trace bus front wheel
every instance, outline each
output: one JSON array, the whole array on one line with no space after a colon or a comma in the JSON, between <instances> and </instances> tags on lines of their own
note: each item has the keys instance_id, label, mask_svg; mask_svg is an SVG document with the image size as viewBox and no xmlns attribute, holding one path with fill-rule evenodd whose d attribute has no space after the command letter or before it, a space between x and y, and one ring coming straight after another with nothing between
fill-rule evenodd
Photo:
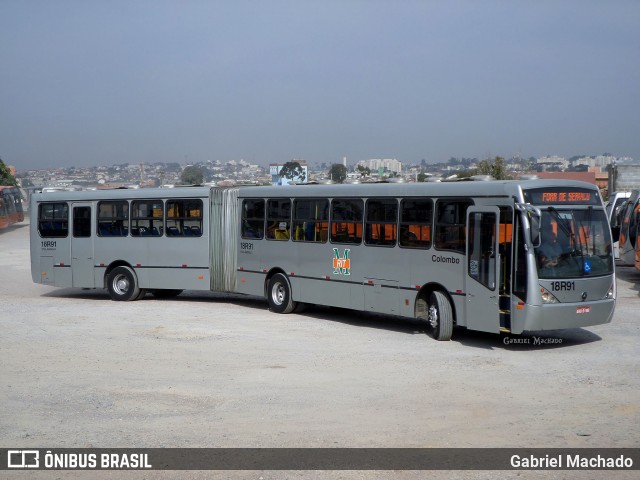
<instances>
[{"instance_id":1,"label":"bus front wheel","mask_svg":"<svg viewBox=\"0 0 640 480\"><path fill-rule=\"evenodd\" d=\"M270 310L271 310L277 313L290 313L296 308L296 302L292 302L291 289L287 276L279 273L272 276L268 282L267 293L267 299Z\"/></svg>"},{"instance_id":2,"label":"bus front wheel","mask_svg":"<svg viewBox=\"0 0 640 480\"><path fill-rule=\"evenodd\" d=\"M436 340L443 341L447 341L451 339L453 330L453 316L451 304L445 294L439 291L435 291L430 295L428 309L428 321L433 330L433 335Z\"/></svg>"},{"instance_id":3,"label":"bus front wheel","mask_svg":"<svg viewBox=\"0 0 640 480\"><path fill-rule=\"evenodd\" d=\"M113 269L107 276L107 286L111 299L115 301L131 301L139 298L141 291L138 285L137 279L135 274L131 268L124 266L120 266Z\"/></svg>"}]
</instances>

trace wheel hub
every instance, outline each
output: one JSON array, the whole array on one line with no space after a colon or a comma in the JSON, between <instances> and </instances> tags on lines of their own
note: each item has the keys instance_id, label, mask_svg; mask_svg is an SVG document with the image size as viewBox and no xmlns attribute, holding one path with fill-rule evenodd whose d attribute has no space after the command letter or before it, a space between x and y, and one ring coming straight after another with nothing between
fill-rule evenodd
<instances>
[{"instance_id":1,"label":"wheel hub","mask_svg":"<svg viewBox=\"0 0 640 480\"><path fill-rule=\"evenodd\" d=\"M428 311L428 321L433 329L437 328L438 322L438 313L437 309L434 305L430 305Z\"/></svg>"},{"instance_id":2,"label":"wheel hub","mask_svg":"<svg viewBox=\"0 0 640 480\"><path fill-rule=\"evenodd\" d=\"M280 305L284 302L285 296L285 290L283 285L279 283L274 286L272 293L272 298L274 303L278 305Z\"/></svg>"},{"instance_id":3,"label":"wheel hub","mask_svg":"<svg viewBox=\"0 0 640 480\"><path fill-rule=\"evenodd\" d=\"M118 276L115 280L113 284L115 290L117 294L122 295L126 294L128 292L130 285L128 280L123 274L122 276Z\"/></svg>"}]
</instances>

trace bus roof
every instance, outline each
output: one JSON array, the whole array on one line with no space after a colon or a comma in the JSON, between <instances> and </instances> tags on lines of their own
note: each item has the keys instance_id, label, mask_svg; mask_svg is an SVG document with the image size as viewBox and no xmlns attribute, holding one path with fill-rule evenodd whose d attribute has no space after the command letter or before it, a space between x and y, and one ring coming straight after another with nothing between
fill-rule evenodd
<instances>
[{"instance_id":1,"label":"bus roof","mask_svg":"<svg viewBox=\"0 0 640 480\"><path fill-rule=\"evenodd\" d=\"M34 201L81 201L104 200L148 199L165 198L208 198L211 187L176 187L174 188L122 189L88 190L78 191L58 191L33 194Z\"/></svg>"},{"instance_id":2,"label":"bus roof","mask_svg":"<svg viewBox=\"0 0 640 480\"><path fill-rule=\"evenodd\" d=\"M468 181L446 182L403 183L350 184L266 186L214 187L207 186L166 188L65 191L40 193L33 195L35 201L76 201L175 198L207 198L212 190L237 189L241 198L270 197L328 197L411 196L456 197L475 196L520 197L520 189L543 188L547 187L582 188L598 191L595 185L581 181L547 180L534 179L518 181L514 180Z\"/></svg>"},{"instance_id":3,"label":"bus roof","mask_svg":"<svg viewBox=\"0 0 640 480\"><path fill-rule=\"evenodd\" d=\"M423 196L446 197L485 196L520 197L520 189L524 190L534 188L556 187L571 188L585 188L598 191L596 186L587 182L558 180L536 180L517 181L510 180L439 182L409 183L344 184L251 187L240 189L239 197L272 197L276 196L291 197L332 197L359 196L363 197L376 196Z\"/></svg>"}]
</instances>

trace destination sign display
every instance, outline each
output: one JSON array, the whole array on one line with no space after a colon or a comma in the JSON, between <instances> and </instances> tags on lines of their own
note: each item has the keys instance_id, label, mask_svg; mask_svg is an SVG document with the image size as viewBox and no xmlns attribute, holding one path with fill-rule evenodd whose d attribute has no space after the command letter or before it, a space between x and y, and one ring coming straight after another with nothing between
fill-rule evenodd
<instances>
[{"instance_id":1,"label":"destination sign display","mask_svg":"<svg viewBox=\"0 0 640 480\"><path fill-rule=\"evenodd\" d=\"M535 205L569 204L574 205L600 205L600 199L597 191L587 189L571 187L548 187L544 188L529 189L524 191L524 197L526 202Z\"/></svg>"}]
</instances>

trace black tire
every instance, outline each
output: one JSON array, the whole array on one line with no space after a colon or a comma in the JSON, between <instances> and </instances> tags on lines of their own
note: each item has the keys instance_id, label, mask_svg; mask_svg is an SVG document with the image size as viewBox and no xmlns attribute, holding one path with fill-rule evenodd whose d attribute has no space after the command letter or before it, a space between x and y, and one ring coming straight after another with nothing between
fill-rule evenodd
<instances>
[{"instance_id":1,"label":"black tire","mask_svg":"<svg viewBox=\"0 0 640 480\"><path fill-rule=\"evenodd\" d=\"M293 311L293 313L297 313L296 314L305 312L310 306L310 304L302 302L296 302L297 304Z\"/></svg>"},{"instance_id":2,"label":"black tire","mask_svg":"<svg viewBox=\"0 0 640 480\"><path fill-rule=\"evenodd\" d=\"M146 295L148 291L145 289L141 289L143 288L139 289L139 293L135 299L133 300L139 300L143 299Z\"/></svg>"},{"instance_id":3,"label":"black tire","mask_svg":"<svg viewBox=\"0 0 640 480\"><path fill-rule=\"evenodd\" d=\"M292 302L291 290L290 283L285 275L279 273L272 276L268 282L267 293L267 300L271 311L285 314L290 313L296 308L296 302Z\"/></svg>"},{"instance_id":4,"label":"black tire","mask_svg":"<svg viewBox=\"0 0 640 480\"><path fill-rule=\"evenodd\" d=\"M124 266L119 266L110 271L107 277L107 286L111 299L115 301L129 301L136 300L140 294L140 290L135 272L130 267Z\"/></svg>"},{"instance_id":5,"label":"black tire","mask_svg":"<svg viewBox=\"0 0 640 480\"><path fill-rule=\"evenodd\" d=\"M433 331L433 335L436 340L443 341L447 341L451 339L453 331L453 314L451 304L445 294L439 291L435 291L430 296L428 306L428 321Z\"/></svg>"},{"instance_id":6,"label":"black tire","mask_svg":"<svg viewBox=\"0 0 640 480\"><path fill-rule=\"evenodd\" d=\"M180 289L154 289L149 291L155 298L162 299L172 298L178 296L184 291Z\"/></svg>"}]
</instances>

